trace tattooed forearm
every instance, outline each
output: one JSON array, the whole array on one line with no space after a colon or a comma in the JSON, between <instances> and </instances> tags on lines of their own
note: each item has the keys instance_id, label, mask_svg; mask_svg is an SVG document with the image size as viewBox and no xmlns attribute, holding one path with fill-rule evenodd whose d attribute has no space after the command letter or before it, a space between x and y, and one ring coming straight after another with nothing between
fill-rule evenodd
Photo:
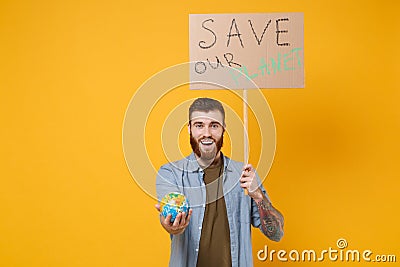
<instances>
[{"instance_id":1,"label":"tattooed forearm","mask_svg":"<svg viewBox=\"0 0 400 267\"><path fill-rule=\"evenodd\" d=\"M264 197L262 201L257 202L259 212L261 221L261 229L264 234L270 239L274 241L278 241L282 238L283 234L283 230L284 220L282 214L276 209L272 205L268 200Z\"/></svg>"}]
</instances>

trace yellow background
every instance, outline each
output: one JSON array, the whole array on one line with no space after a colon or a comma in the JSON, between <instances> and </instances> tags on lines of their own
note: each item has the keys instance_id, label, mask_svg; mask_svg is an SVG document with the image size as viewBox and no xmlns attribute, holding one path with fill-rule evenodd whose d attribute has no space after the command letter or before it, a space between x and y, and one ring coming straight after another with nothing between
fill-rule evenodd
<instances>
[{"instance_id":1,"label":"yellow background","mask_svg":"<svg viewBox=\"0 0 400 267\"><path fill-rule=\"evenodd\" d=\"M0 1L0 114L1 118L0 199L0 266L167 266L169 254L169 237L160 226L153 199L141 191L130 175L124 160L121 138L124 113L131 98L139 86L152 75L165 68L188 60L188 13L304 12L306 89L263 90L275 117L277 133L277 148L274 163L265 184L274 203L285 215L285 235L281 243L272 243L255 230L252 237L254 254L266 244L271 249L299 250L335 248L337 238L346 238L350 249L370 249L376 254L397 254L397 263L379 263L383 266L395 266L400 260L399 240L400 236L399 187L400 86L398 14L400 10L398 1L288 1L211 1L183 0L140 2L121 0L117 1ZM286 266L300 263L260 262L255 259L255 266ZM319 266L351 266L345 262L326 261Z\"/></svg>"}]
</instances>

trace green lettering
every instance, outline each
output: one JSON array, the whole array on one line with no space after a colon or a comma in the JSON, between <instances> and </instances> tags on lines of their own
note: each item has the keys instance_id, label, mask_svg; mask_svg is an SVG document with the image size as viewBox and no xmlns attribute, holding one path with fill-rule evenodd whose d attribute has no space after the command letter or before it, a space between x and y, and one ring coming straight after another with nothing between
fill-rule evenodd
<instances>
[{"instance_id":1,"label":"green lettering","mask_svg":"<svg viewBox=\"0 0 400 267\"><path fill-rule=\"evenodd\" d=\"M295 53L296 59L297 57L298 66L301 66L301 62L300 58L298 54L298 51L302 50L302 48L295 48L290 51L293 53Z\"/></svg>"},{"instance_id":2,"label":"green lettering","mask_svg":"<svg viewBox=\"0 0 400 267\"><path fill-rule=\"evenodd\" d=\"M270 71L268 67L267 63L266 63L264 58L261 58L260 61L261 65L259 67L260 71L261 69L261 74L264 76L266 72L269 76L270 72Z\"/></svg>"},{"instance_id":3,"label":"green lettering","mask_svg":"<svg viewBox=\"0 0 400 267\"><path fill-rule=\"evenodd\" d=\"M289 60L290 62L293 58L294 57L289 57L288 59L288 56L292 53L286 53L288 54L284 54L283 58L284 66L284 70L294 70L294 67L289 67L287 64Z\"/></svg>"},{"instance_id":4,"label":"green lettering","mask_svg":"<svg viewBox=\"0 0 400 267\"><path fill-rule=\"evenodd\" d=\"M281 71L281 55L282 54L278 53L277 60L276 62L275 59L271 57L270 59L271 61L271 66L274 71L274 75L277 71Z\"/></svg>"}]
</instances>

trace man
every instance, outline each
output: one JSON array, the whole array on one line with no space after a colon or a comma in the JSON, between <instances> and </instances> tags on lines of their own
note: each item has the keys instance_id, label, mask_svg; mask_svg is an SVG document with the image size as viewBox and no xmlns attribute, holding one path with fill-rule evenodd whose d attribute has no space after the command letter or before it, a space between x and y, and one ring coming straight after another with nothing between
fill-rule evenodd
<instances>
[{"instance_id":1,"label":"man","mask_svg":"<svg viewBox=\"0 0 400 267\"><path fill-rule=\"evenodd\" d=\"M217 100L206 98L199 98L194 101L189 109L189 120L188 127L193 154L184 159L162 166L158 173L156 183L158 200L161 200L165 194L172 192L180 192L186 196L191 207L188 214L179 213L172 224L170 214L166 217L160 216L160 221L163 227L171 236L171 248L170 267L198 267L253 266L250 224L258 228L271 240L279 241L283 234L283 217L280 212L273 207L252 165L234 161L222 154L221 150L225 129L225 112L221 103ZM244 194L243 189L248 189L248 195ZM159 203L155 206L159 210Z\"/></svg>"}]
</instances>

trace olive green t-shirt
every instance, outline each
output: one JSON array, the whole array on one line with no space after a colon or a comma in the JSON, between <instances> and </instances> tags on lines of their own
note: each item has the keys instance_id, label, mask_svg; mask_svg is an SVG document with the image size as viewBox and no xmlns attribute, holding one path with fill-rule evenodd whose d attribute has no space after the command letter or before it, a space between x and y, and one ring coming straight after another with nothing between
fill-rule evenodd
<instances>
[{"instance_id":1,"label":"olive green t-shirt","mask_svg":"<svg viewBox=\"0 0 400 267\"><path fill-rule=\"evenodd\" d=\"M203 178L206 185L206 195L207 199L201 233L198 256L197 267L231 267L230 238L230 233L225 202L223 195L222 183L223 175L223 161L217 166L211 166L205 169Z\"/></svg>"}]
</instances>

